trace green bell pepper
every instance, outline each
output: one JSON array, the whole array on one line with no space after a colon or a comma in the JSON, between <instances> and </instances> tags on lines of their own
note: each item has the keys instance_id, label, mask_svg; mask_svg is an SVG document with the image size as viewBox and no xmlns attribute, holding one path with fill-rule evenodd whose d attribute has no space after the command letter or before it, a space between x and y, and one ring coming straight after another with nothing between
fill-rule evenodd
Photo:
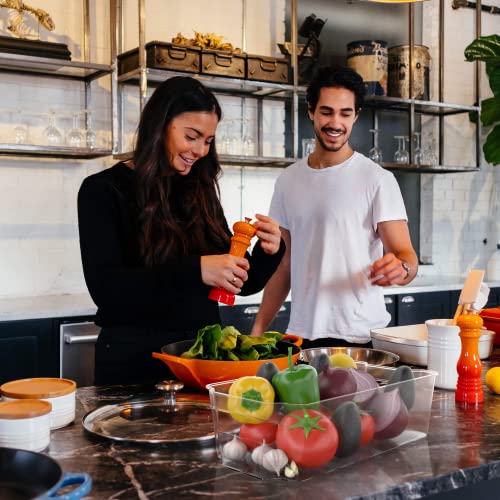
<instances>
[{"instance_id":1,"label":"green bell pepper","mask_svg":"<svg viewBox=\"0 0 500 500\"><path fill-rule=\"evenodd\" d=\"M302 365L294 366L292 362L292 347L288 347L288 361L289 367L275 374L272 378L272 384L281 402L285 403L285 410L290 411L305 407L316 410L319 406L320 396L317 371L312 366L306 365Z\"/></svg>"}]
</instances>

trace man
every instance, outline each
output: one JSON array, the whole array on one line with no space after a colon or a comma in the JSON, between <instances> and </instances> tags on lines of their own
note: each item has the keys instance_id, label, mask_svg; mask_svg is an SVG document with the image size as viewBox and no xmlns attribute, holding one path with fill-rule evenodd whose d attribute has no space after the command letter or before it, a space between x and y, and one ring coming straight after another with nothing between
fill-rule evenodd
<instances>
[{"instance_id":1,"label":"man","mask_svg":"<svg viewBox=\"0 0 500 500\"><path fill-rule=\"evenodd\" d=\"M257 336L266 330L292 288L292 307L288 332L304 336L304 347L358 345L370 343L370 329L387 325L391 318L384 305L382 286L407 285L417 274L418 260L410 240L406 212L399 187L393 175L350 147L349 138L362 106L365 90L361 77L355 71L338 66L320 68L307 90L308 114L314 126L316 147L312 154L287 168L277 180L270 208L270 216L279 222L287 248L282 262L264 290L263 301L253 326L252 335Z\"/></svg>"}]
</instances>

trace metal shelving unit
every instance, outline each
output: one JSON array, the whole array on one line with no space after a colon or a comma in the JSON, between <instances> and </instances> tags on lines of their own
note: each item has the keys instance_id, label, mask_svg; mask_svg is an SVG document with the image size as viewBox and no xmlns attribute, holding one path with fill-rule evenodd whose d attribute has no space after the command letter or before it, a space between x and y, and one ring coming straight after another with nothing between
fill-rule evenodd
<instances>
[{"instance_id":1,"label":"metal shelving unit","mask_svg":"<svg viewBox=\"0 0 500 500\"><path fill-rule=\"evenodd\" d=\"M299 141L299 101L305 97L306 87L298 85L297 62L298 23L297 14L297 0L289 0L291 10L290 27L291 49L291 84L285 84L252 81L234 78L218 77L189 73L190 76L198 79L218 94L263 99L278 99L287 102L291 107L290 119L291 141L291 157L279 158L266 157L262 155L248 157L236 155L220 155L221 163L230 165L253 166L284 167L296 161L298 157ZM408 114L408 136L413 137L416 130L416 117L425 115L438 117L439 123L439 138L438 165L427 165L383 163L382 167L395 171L427 173L473 172L479 169L480 151L480 123L476 123L476 165L466 166L443 165L443 145L444 117L467 113L475 114L479 118L480 106L449 103L443 101L444 81L444 0L440 0L439 72L439 96L437 101L429 101L381 96L366 97L365 108L373 114L373 128L377 128L379 114L385 112L395 112ZM149 68L146 63L145 34L146 19L145 10L145 0L137 0L138 10L139 54L139 67L127 73L115 77L118 90L116 106L117 114L113 124L114 136L119 138L113 146L114 157L119 159L130 158L130 153L121 152L119 145L123 132L123 118L124 112L123 85L135 85L139 87L141 111L147 97L148 86L154 87L169 77L185 73ZM116 47L122 49L122 0L111 0L112 8L116 22L114 43ZM410 67L413 63L415 6L411 2L408 6L408 43L410 47ZM476 102L480 102L479 89L479 70L476 62ZM480 33L480 1L477 7L478 18L476 29L478 37ZM409 96L413 91L413 73L409 71ZM410 157L414 159L414 148L410 140ZM112 61L113 66L117 65L117 55L115 50ZM262 152L261 142L263 137L258 137L258 150ZM244 13L246 0L242 0Z\"/></svg>"},{"instance_id":2,"label":"metal shelving unit","mask_svg":"<svg viewBox=\"0 0 500 500\"><path fill-rule=\"evenodd\" d=\"M92 109L92 94L91 83L95 80L104 76L113 75L115 71L113 65L100 64L89 62L90 56L89 38L90 34L89 0L83 0L83 6L84 16L82 45L84 60L78 61L13 54L0 52L0 73L19 74L54 79L65 79L80 82L84 87L85 109ZM0 143L0 156L14 156L45 158L87 159L112 155L112 148L79 148L64 146L53 146L45 145ZM86 114L86 127L89 127L88 114ZM110 112L110 121L114 113L113 108ZM112 85L112 101L115 102L113 95L114 90ZM110 27L114 26L113 18Z\"/></svg>"}]
</instances>

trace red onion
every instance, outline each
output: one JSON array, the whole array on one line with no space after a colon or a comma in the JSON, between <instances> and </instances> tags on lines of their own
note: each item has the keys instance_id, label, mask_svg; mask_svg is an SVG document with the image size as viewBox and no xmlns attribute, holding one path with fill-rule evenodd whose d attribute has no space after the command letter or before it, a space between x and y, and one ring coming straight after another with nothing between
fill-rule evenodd
<instances>
[{"instance_id":1,"label":"red onion","mask_svg":"<svg viewBox=\"0 0 500 500\"><path fill-rule=\"evenodd\" d=\"M354 396L353 401L357 403L362 403L366 402L373 397L376 393L378 388L378 384L373 376L367 372L362 371L352 368L346 368L350 371L354 378L356 383L356 393L360 393Z\"/></svg>"},{"instance_id":2,"label":"red onion","mask_svg":"<svg viewBox=\"0 0 500 500\"><path fill-rule=\"evenodd\" d=\"M375 420L375 437L382 439L396 437L404 431L408 423L408 411L397 390L387 392L380 392L373 397L368 406L368 411Z\"/></svg>"}]
</instances>

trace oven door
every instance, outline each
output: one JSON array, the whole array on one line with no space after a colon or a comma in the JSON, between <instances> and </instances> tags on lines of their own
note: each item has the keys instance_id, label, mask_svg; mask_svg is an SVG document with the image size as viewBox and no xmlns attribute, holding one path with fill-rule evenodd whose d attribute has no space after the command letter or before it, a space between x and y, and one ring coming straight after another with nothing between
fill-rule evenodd
<instances>
[{"instance_id":1,"label":"oven door","mask_svg":"<svg viewBox=\"0 0 500 500\"><path fill-rule=\"evenodd\" d=\"M78 387L93 385L95 345L100 332L100 328L92 322L81 322L79 323L65 323L60 325L60 377L76 381Z\"/></svg>"}]
</instances>

